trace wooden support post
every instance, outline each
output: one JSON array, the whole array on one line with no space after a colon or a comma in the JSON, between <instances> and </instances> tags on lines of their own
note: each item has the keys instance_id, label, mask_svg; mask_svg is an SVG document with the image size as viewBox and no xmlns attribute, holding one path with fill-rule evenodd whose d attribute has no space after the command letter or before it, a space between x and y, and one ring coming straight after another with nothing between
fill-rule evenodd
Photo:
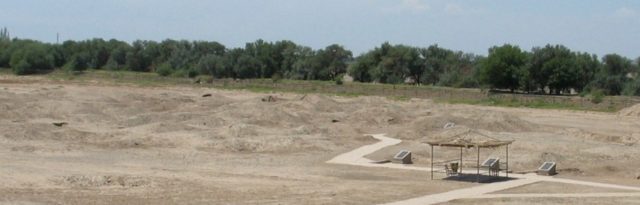
<instances>
[{"instance_id":1,"label":"wooden support post","mask_svg":"<svg viewBox=\"0 0 640 205\"><path fill-rule=\"evenodd\" d=\"M509 166L509 146L507 143L506 148L506 169L505 173L507 178L508 178Z\"/></svg>"},{"instance_id":2,"label":"wooden support post","mask_svg":"<svg viewBox=\"0 0 640 205\"><path fill-rule=\"evenodd\" d=\"M458 166L458 173L461 174L462 174L462 167L463 161L462 163L463 157L463 147L461 147L460 150L460 164Z\"/></svg>"},{"instance_id":3,"label":"wooden support post","mask_svg":"<svg viewBox=\"0 0 640 205\"><path fill-rule=\"evenodd\" d=\"M434 148L432 144L431 146L431 180L433 180L433 174L434 170L433 169L433 165L434 155L433 157L434 153Z\"/></svg>"},{"instance_id":4,"label":"wooden support post","mask_svg":"<svg viewBox=\"0 0 640 205\"><path fill-rule=\"evenodd\" d=\"M477 174L476 179L479 184L480 181L480 171L479 173L480 167L480 147L477 145L476 144L477 150Z\"/></svg>"}]
</instances>

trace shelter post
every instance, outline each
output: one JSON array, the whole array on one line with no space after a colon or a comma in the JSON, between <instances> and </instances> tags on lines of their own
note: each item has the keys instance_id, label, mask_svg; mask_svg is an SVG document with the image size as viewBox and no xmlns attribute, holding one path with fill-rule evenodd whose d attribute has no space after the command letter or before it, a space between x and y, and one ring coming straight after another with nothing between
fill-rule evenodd
<instances>
[{"instance_id":1,"label":"shelter post","mask_svg":"<svg viewBox=\"0 0 640 205\"><path fill-rule=\"evenodd\" d=\"M431 146L431 180L433 180L433 170L434 172L433 168L434 152L434 147L433 145L429 145Z\"/></svg>"},{"instance_id":2,"label":"shelter post","mask_svg":"<svg viewBox=\"0 0 640 205\"><path fill-rule=\"evenodd\" d=\"M458 167L459 171L458 169L458 173L462 174L462 167L463 161L462 163L463 157L463 147L461 147L460 150L460 163Z\"/></svg>"},{"instance_id":3,"label":"shelter post","mask_svg":"<svg viewBox=\"0 0 640 205\"><path fill-rule=\"evenodd\" d=\"M479 157L480 153L480 146L476 145L477 151L477 172L476 179L479 184L480 181L480 155Z\"/></svg>"},{"instance_id":4,"label":"shelter post","mask_svg":"<svg viewBox=\"0 0 640 205\"><path fill-rule=\"evenodd\" d=\"M506 148L506 168L505 173L507 178L508 178L509 166L509 146L507 143Z\"/></svg>"}]
</instances>

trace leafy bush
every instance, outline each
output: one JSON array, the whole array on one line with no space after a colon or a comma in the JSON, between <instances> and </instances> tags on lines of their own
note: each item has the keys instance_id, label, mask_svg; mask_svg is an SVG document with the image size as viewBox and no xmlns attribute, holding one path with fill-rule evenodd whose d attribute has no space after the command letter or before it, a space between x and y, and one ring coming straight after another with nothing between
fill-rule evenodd
<instances>
[{"instance_id":1,"label":"leafy bush","mask_svg":"<svg viewBox=\"0 0 640 205\"><path fill-rule=\"evenodd\" d=\"M273 83L277 83L281 81L282 79L282 75L279 73L275 73L271 78Z\"/></svg>"},{"instance_id":2,"label":"leafy bush","mask_svg":"<svg viewBox=\"0 0 640 205\"><path fill-rule=\"evenodd\" d=\"M9 67L10 58L11 58L10 42L2 41L0 41L0 67Z\"/></svg>"},{"instance_id":3,"label":"leafy bush","mask_svg":"<svg viewBox=\"0 0 640 205\"><path fill-rule=\"evenodd\" d=\"M172 67L167 63L164 63L157 67L156 70L155 70L158 75L165 77L170 75L175 72L174 71Z\"/></svg>"},{"instance_id":4,"label":"leafy bush","mask_svg":"<svg viewBox=\"0 0 640 205\"><path fill-rule=\"evenodd\" d=\"M23 60L21 61L20 61L16 64L12 65L13 72L18 75L23 75L30 74L32 67L27 61Z\"/></svg>"},{"instance_id":5,"label":"leafy bush","mask_svg":"<svg viewBox=\"0 0 640 205\"><path fill-rule=\"evenodd\" d=\"M344 79L343 81L344 77L344 74L341 74L337 76L334 80L336 85L343 85L344 81L343 83Z\"/></svg>"},{"instance_id":6,"label":"leafy bush","mask_svg":"<svg viewBox=\"0 0 640 205\"><path fill-rule=\"evenodd\" d=\"M32 74L53 69L54 65L54 61L53 56L48 53L45 45L41 44L29 44L13 53L11 57L10 65L12 68L14 73L18 75L23 75Z\"/></svg>"},{"instance_id":7,"label":"leafy bush","mask_svg":"<svg viewBox=\"0 0 640 205\"><path fill-rule=\"evenodd\" d=\"M198 76L199 74L199 72L195 69L188 69L187 72L187 77L190 78L194 78Z\"/></svg>"},{"instance_id":8,"label":"leafy bush","mask_svg":"<svg viewBox=\"0 0 640 205\"><path fill-rule=\"evenodd\" d=\"M120 69L120 65L114 60L113 59L109 59L105 65L104 67L107 69L112 70L116 70Z\"/></svg>"},{"instance_id":9,"label":"leafy bush","mask_svg":"<svg viewBox=\"0 0 640 205\"><path fill-rule=\"evenodd\" d=\"M458 84L453 86L460 88L476 88L480 87L480 83L478 82L476 78L468 76L467 76L463 78L463 80Z\"/></svg>"},{"instance_id":10,"label":"leafy bush","mask_svg":"<svg viewBox=\"0 0 640 205\"><path fill-rule=\"evenodd\" d=\"M640 96L640 78L638 78L633 81L626 83L622 92L623 95L632 96Z\"/></svg>"},{"instance_id":11,"label":"leafy bush","mask_svg":"<svg viewBox=\"0 0 640 205\"><path fill-rule=\"evenodd\" d=\"M90 60L91 60L91 56L88 53L84 52L82 53L78 53L71 57L71 60L66 67L72 71L82 71L86 70L89 66Z\"/></svg>"},{"instance_id":12,"label":"leafy bush","mask_svg":"<svg viewBox=\"0 0 640 205\"><path fill-rule=\"evenodd\" d=\"M599 104L599 103L603 102L603 101L605 94L603 90L597 89L596 90L592 90L591 95L591 102L595 104Z\"/></svg>"},{"instance_id":13,"label":"leafy bush","mask_svg":"<svg viewBox=\"0 0 640 205\"><path fill-rule=\"evenodd\" d=\"M199 72L195 69L188 69L182 68L184 69L178 69L173 72L172 76L177 77L183 77L194 78L198 76L199 74Z\"/></svg>"}]
</instances>

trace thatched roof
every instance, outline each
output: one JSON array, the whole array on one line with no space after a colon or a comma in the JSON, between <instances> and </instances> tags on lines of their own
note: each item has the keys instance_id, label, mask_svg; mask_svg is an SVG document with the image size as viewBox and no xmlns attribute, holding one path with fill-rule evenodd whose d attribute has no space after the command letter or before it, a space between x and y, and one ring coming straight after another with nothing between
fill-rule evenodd
<instances>
[{"instance_id":1,"label":"thatched roof","mask_svg":"<svg viewBox=\"0 0 640 205\"><path fill-rule=\"evenodd\" d=\"M465 128L452 128L445 131L435 136L434 139L426 141L427 144L434 146L459 147L471 148L472 147L480 147L484 148L489 147L497 147L511 144L514 140L501 140L494 138L488 136L476 130Z\"/></svg>"}]
</instances>

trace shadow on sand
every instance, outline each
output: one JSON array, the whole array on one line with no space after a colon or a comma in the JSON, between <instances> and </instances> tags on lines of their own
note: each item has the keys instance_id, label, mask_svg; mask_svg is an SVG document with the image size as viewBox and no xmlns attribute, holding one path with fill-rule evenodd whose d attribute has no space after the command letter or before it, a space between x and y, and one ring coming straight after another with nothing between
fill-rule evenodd
<instances>
[{"instance_id":1,"label":"shadow on sand","mask_svg":"<svg viewBox=\"0 0 640 205\"><path fill-rule=\"evenodd\" d=\"M464 182L468 182L477 183L475 182L484 183L490 183L508 181L512 180L516 180L518 178L512 178L508 177L500 176L478 175L474 174L460 174L456 176L450 176L443 179L444 180L457 181Z\"/></svg>"}]
</instances>

